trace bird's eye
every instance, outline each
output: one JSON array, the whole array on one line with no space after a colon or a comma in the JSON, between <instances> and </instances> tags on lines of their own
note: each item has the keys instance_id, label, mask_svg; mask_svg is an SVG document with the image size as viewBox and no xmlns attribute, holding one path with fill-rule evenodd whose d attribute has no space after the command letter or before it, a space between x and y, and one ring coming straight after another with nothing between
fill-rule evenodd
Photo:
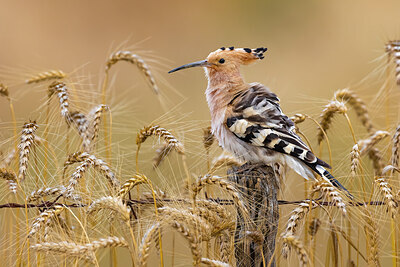
<instances>
[{"instance_id":1,"label":"bird's eye","mask_svg":"<svg viewBox=\"0 0 400 267\"><path fill-rule=\"evenodd\" d=\"M223 64L225 61L224 57L223 59L222 57L219 61L219 63Z\"/></svg>"}]
</instances>

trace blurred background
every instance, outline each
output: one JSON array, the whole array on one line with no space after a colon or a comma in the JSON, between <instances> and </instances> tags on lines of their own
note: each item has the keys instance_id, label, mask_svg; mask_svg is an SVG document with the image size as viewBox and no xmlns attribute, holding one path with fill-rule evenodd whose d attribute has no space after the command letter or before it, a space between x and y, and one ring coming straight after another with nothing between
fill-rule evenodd
<instances>
[{"instance_id":1,"label":"blurred background","mask_svg":"<svg viewBox=\"0 0 400 267\"><path fill-rule=\"evenodd\" d=\"M0 18L0 36L1 40L0 63L4 70L0 75L0 79L14 85L39 72L51 69L59 69L72 74L90 76L90 84L97 84L102 80L104 64L109 54L120 48L129 49L147 59L153 59L149 63L159 80L161 89L175 105L179 105L183 112L190 112L193 119L208 120L209 116L204 96L206 82L202 70L198 69L167 75L169 69L186 63L205 58L209 53L222 46L251 47L267 46L269 50L264 61L243 69L246 80L264 83L280 96L284 109L288 113L309 108L310 104L321 104L321 100L330 98L334 90L355 84L378 65L372 61L383 54L385 41L399 37L400 1L373 1L358 0L352 1L280 1L134 1L1 1ZM137 101L148 103L156 101L152 92L145 87L139 73L132 68L117 66L114 71L118 81L113 85L113 94L131 95ZM16 110L21 115L37 107L37 103L25 97L21 99L25 104ZM8 122L9 116L6 109L1 108L0 120ZM159 110L153 114L144 119L151 120L160 115ZM373 92L372 88L366 95L370 96Z\"/></svg>"},{"instance_id":2,"label":"blurred background","mask_svg":"<svg viewBox=\"0 0 400 267\"><path fill-rule=\"evenodd\" d=\"M102 1L37 1L0 1L0 81L8 85L14 102L19 125L29 119L43 118L41 106L46 96L44 85L28 86L24 84L25 80L40 72L56 69L64 70L69 76L69 81L84 92L90 92L90 97L80 102L101 103L99 94L104 75L105 63L111 53L120 50L129 50L145 59L153 72L161 90L161 96L157 97L147 85L140 72L127 63L118 63L110 72L109 101L114 118L121 114L122 121L115 124L118 129L123 129L124 125L133 126L121 134L113 135L114 140L128 143L133 147L137 129L154 121L167 126L183 139L187 148L190 170L198 174L205 170L205 162L196 157L201 149L202 128L208 126L210 117L204 94L207 83L202 69L192 69L168 75L168 70L187 63L203 59L211 52L223 46L247 47L252 48L263 46L269 48L264 61L243 68L243 74L247 82L256 81L265 84L280 97L283 110L290 116L296 113L305 113L316 118L337 89L349 87L363 98L372 112L372 118L377 125L392 131L390 122L397 122L399 117L397 107L388 116L382 115L383 106L376 96L383 83L382 78L386 41L400 38L400 2L387 0L379 1L353 0L321 1L317 0L255 1L204 0L200 1L130 1L126 0ZM333 142L334 166L348 165L352 141L346 126L330 128L330 135L337 138ZM0 137L11 137L11 118L7 103L0 99L0 125ZM307 122L302 129L315 146L315 125ZM304 195L284 193L282 198L299 199ZM291 179L287 184L302 184L302 180ZM361 134L357 137L364 137L368 134L357 124ZM340 118L335 122L345 124L344 119ZM134 153L130 152L128 160L133 160ZM346 175L350 172L346 170L339 175ZM396 98L387 100L396 104ZM283 217L287 217L289 210L285 211ZM296 191L287 186L285 190ZM121 172L129 173L132 168ZM153 148L147 152L153 154Z\"/></svg>"}]
</instances>

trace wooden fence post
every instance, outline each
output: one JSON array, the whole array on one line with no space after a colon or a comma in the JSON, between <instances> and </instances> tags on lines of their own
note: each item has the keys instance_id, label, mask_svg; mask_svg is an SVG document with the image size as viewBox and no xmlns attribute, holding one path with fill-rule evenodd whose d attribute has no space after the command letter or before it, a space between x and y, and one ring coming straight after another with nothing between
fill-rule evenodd
<instances>
[{"instance_id":1,"label":"wooden fence post","mask_svg":"<svg viewBox=\"0 0 400 267\"><path fill-rule=\"evenodd\" d=\"M253 165L247 163L240 167L234 167L228 170L228 174L229 180L236 183L241 193L247 207L249 211L250 219L254 222L253 226L248 224L239 211L238 212L237 225L235 235L235 250L236 266L245 267L255 266L256 267L263 266L263 256L266 267L273 256L275 248L275 241L278 229L279 215L279 209L277 197L279 189L279 178L270 166L262 165ZM275 267L275 260L269 265Z\"/></svg>"}]
</instances>

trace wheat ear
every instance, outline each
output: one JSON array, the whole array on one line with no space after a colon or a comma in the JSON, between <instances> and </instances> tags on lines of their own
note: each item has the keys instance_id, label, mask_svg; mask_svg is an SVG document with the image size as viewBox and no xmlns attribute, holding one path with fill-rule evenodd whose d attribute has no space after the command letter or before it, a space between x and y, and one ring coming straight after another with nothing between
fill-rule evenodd
<instances>
[{"instance_id":1,"label":"wheat ear","mask_svg":"<svg viewBox=\"0 0 400 267\"><path fill-rule=\"evenodd\" d=\"M360 149L361 156L367 152L373 147L380 141L384 138L390 135L389 134L389 133L385 131L376 131L376 132L372 134L369 138L357 141Z\"/></svg>"},{"instance_id":2,"label":"wheat ear","mask_svg":"<svg viewBox=\"0 0 400 267\"><path fill-rule=\"evenodd\" d=\"M16 151L17 150L13 149L9 152L8 152L6 156L0 165L3 168L9 167L11 163L16 157Z\"/></svg>"},{"instance_id":3,"label":"wheat ear","mask_svg":"<svg viewBox=\"0 0 400 267\"><path fill-rule=\"evenodd\" d=\"M214 142L215 140L214 134L213 136L211 129L211 126L204 129L203 130L203 142L204 148L208 151Z\"/></svg>"},{"instance_id":4,"label":"wheat ear","mask_svg":"<svg viewBox=\"0 0 400 267\"><path fill-rule=\"evenodd\" d=\"M316 207L317 206L315 202L314 201L310 202L310 200L304 200L303 202L299 203L297 207L292 211L286 226L285 230L282 235L285 236L289 235L293 235L296 233L296 229L299 225L301 221L310 210L311 209Z\"/></svg>"},{"instance_id":5,"label":"wheat ear","mask_svg":"<svg viewBox=\"0 0 400 267\"><path fill-rule=\"evenodd\" d=\"M82 144L83 148L84 151L88 151L90 146L90 139L88 135L88 131L89 123L86 117L86 115L77 111L73 111L75 112L71 112L68 118L69 123L75 126L82 140Z\"/></svg>"},{"instance_id":6,"label":"wheat ear","mask_svg":"<svg viewBox=\"0 0 400 267\"><path fill-rule=\"evenodd\" d=\"M389 41L387 45L386 43L386 52L388 52L389 56L393 56L393 60L395 64L395 70L396 80L397 84L400 84L400 41L398 40L392 40L394 41Z\"/></svg>"},{"instance_id":7,"label":"wheat ear","mask_svg":"<svg viewBox=\"0 0 400 267\"><path fill-rule=\"evenodd\" d=\"M211 225L205 220L201 217L196 214L194 214L187 210L183 209L178 209L170 207L160 207L162 208L158 208L158 211L165 216L168 216L171 220L180 222L186 224L190 229L194 229L201 235L201 239L204 240L209 240L211 237Z\"/></svg>"},{"instance_id":8,"label":"wheat ear","mask_svg":"<svg viewBox=\"0 0 400 267\"><path fill-rule=\"evenodd\" d=\"M227 166L229 167L234 166L239 166L243 165L243 163L237 160L235 157L227 155L222 155L213 161L212 166L209 172L209 173L213 173L222 167Z\"/></svg>"},{"instance_id":9,"label":"wheat ear","mask_svg":"<svg viewBox=\"0 0 400 267\"><path fill-rule=\"evenodd\" d=\"M296 124L298 124L304 122L307 117L306 116L306 115L298 113L294 115L289 118Z\"/></svg>"},{"instance_id":10,"label":"wheat ear","mask_svg":"<svg viewBox=\"0 0 400 267\"><path fill-rule=\"evenodd\" d=\"M125 205L120 198L110 196L106 196L95 200L92 203L88 208L87 211L88 214L92 214L99 211L103 209L109 209L117 213L121 218L124 222L129 223L130 221L130 212L131 212L130 208Z\"/></svg>"},{"instance_id":11,"label":"wheat ear","mask_svg":"<svg viewBox=\"0 0 400 267\"><path fill-rule=\"evenodd\" d=\"M323 196L332 201L335 206L336 206L342 211L343 215L346 215L347 213L346 205L339 193L337 189L331 184L327 182L322 182L318 181L313 184L313 192L319 191L321 192Z\"/></svg>"},{"instance_id":12,"label":"wheat ear","mask_svg":"<svg viewBox=\"0 0 400 267\"><path fill-rule=\"evenodd\" d=\"M163 139L168 143L170 147L175 149L178 153L183 154L184 152L183 146L181 142L176 138L167 130L159 126L155 125L156 126L151 126L145 127L140 130L137 135L136 142L137 146L145 142L147 138L153 135L158 136L158 137Z\"/></svg>"},{"instance_id":13,"label":"wheat ear","mask_svg":"<svg viewBox=\"0 0 400 267\"><path fill-rule=\"evenodd\" d=\"M200 177L197 181L197 182L192 188L193 195L193 199L196 200L196 198L199 192L207 185L217 185L222 188L229 192L233 199L235 203L240 209L242 212L247 213L247 209L240 195L234 185L234 184L221 177L217 176L215 176L205 175L204 177Z\"/></svg>"},{"instance_id":14,"label":"wheat ear","mask_svg":"<svg viewBox=\"0 0 400 267\"><path fill-rule=\"evenodd\" d=\"M375 177L375 182L378 186L382 195L385 198L386 202L387 207L388 205L388 210L389 210L392 217L395 218L395 217L397 213L397 209L398 205L394 197L392 192L392 188L388 182L384 177Z\"/></svg>"},{"instance_id":15,"label":"wheat ear","mask_svg":"<svg viewBox=\"0 0 400 267\"><path fill-rule=\"evenodd\" d=\"M300 266L307 266L308 264L308 257L306 252L302 243L299 239L292 235L286 235L288 236L283 236L283 243L287 245L288 246L284 246L285 251L282 251L283 256L286 258L287 258L289 248L293 248L295 250L299 257L300 261Z\"/></svg>"},{"instance_id":16,"label":"wheat ear","mask_svg":"<svg viewBox=\"0 0 400 267\"><path fill-rule=\"evenodd\" d=\"M95 169L104 174L107 179L112 186L112 187L117 188L119 187L119 182L115 175L107 164L103 160L99 159L95 156L87 153L88 152L78 152L69 156L67 161L64 164L64 171L65 167L73 163L82 162L82 164L76 168L75 172L71 176L71 180L70 178L69 184L66 190L66 196L70 196L74 190L76 185L86 171L92 165Z\"/></svg>"},{"instance_id":17,"label":"wheat ear","mask_svg":"<svg viewBox=\"0 0 400 267\"><path fill-rule=\"evenodd\" d=\"M103 104L102 104L93 108L90 112L90 117L92 118L91 125L92 132L91 141L94 142L97 137L98 137L100 125L101 117L103 113L103 112L108 111L110 110L108 106Z\"/></svg>"},{"instance_id":18,"label":"wheat ear","mask_svg":"<svg viewBox=\"0 0 400 267\"><path fill-rule=\"evenodd\" d=\"M16 175L12 170L4 169L6 168L1 168L0 171L0 178L6 180L9 186L9 190L13 193L16 194L17 186L17 180Z\"/></svg>"},{"instance_id":19,"label":"wheat ear","mask_svg":"<svg viewBox=\"0 0 400 267\"><path fill-rule=\"evenodd\" d=\"M140 184L147 183L149 183L148 178L144 175L140 174L136 174L131 178L126 181L121 187L118 193L118 196L122 198L131 190L136 186Z\"/></svg>"},{"instance_id":20,"label":"wheat ear","mask_svg":"<svg viewBox=\"0 0 400 267\"><path fill-rule=\"evenodd\" d=\"M347 109L344 103L336 101L330 101L328 105L326 105L322 112L320 116L320 122L321 128L318 128L318 135L317 133L318 142L321 143L325 137L324 134L329 128L334 115L337 113L341 114L345 114L347 111Z\"/></svg>"},{"instance_id":21,"label":"wheat ear","mask_svg":"<svg viewBox=\"0 0 400 267\"><path fill-rule=\"evenodd\" d=\"M311 236L312 237L314 237L317 233L319 229L321 224L321 220L317 218L314 218L310 223L309 225L308 232Z\"/></svg>"},{"instance_id":22,"label":"wheat ear","mask_svg":"<svg viewBox=\"0 0 400 267\"><path fill-rule=\"evenodd\" d=\"M368 151L368 155L371 160L373 164L373 167L375 171L375 174L379 176L380 175L382 175L382 171L384 167L383 159L380 151L376 148L372 148Z\"/></svg>"},{"instance_id":23,"label":"wheat ear","mask_svg":"<svg viewBox=\"0 0 400 267\"><path fill-rule=\"evenodd\" d=\"M400 139L400 125L398 125L396 129L395 133L393 137L392 155L391 158L391 165L395 167L399 167L399 163Z\"/></svg>"},{"instance_id":24,"label":"wheat ear","mask_svg":"<svg viewBox=\"0 0 400 267\"><path fill-rule=\"evenodd\" d=\"M89 243L83 244L78 244L74 242L70 242L64 241L58 243L52 242L41 243L33 245L30 248L37 251L51 252L61 254L65 254L69 256L81 257L89 262L94 263L95 259L94 253L97 249L101 248L110 247L128 247L128 243L124 239L120 237L111 236L106 238L102 238L98 240L95 240Z\"/></svg>"},{"instance_id":25,"label":"wheat ear","mask_svg":"<svg viewBox=\"0 0 400 267\"><path fill-rule=\"evenodd\" d=\"M0 83L0 96L7 97L7 98L9 97L9 93L8 86L7 86L2 83Z\"/></svg>"},{"instance_id":26,"label":"wheat ear","mask_svg":"<svg viewBox=\"0 0 400 267\"><path fill-rule=\"evenodd\" d=\"M351 154L350 152L351 162L351 174L354 178L356 175L356 173L360 163L361 155L358 144L355 144L352 149Z\"/></svg>"},{"instance_id":27,"label":"wheat ear","mask_svg":"<svg viewBox=\"0 0 400 267\"><path fill-rule=\"evenodd\" d=\"M188 227L181 223L177 221L173 221L171 225L174 228L179 232L188 240L193 259L193 264L194 266L198 266L200 264L201 260L201 237L196 236Z\"/></svg>"},{"instance_id":28,"label":"wheat ear","mask_svg":"<svg viewBox=\"0 0 400 267\"><path fill-rule=\"evenodd\" d=\"M347 89L342 89L335 92L334 97L336 100L349 103L354 109L358 117L360 118L361 122L365 127L370 134L374 131L374 128L371 120L366 106L364 102L352 91L346 88Z\"/></svg>"},{"instance_id":29,"label":"wheat ear","mask_svg":"<svg viewBox=\"0 0 400 267\"><path fill-rule=\"evenodd\" d=\"M139 248L138 263L139 261L140 266L146 266L147 262L147 259L149 255L150 247L153 242L156 244L159 242L155 242L155 241L158 236L158 229L160 228L160 224L158 223L154 223L156 224L151 225L144 234L141 241Z\"/></svg>"},{"instance_id":30,"label":"wheat ear","mask_svg":"<svg viewBox=\"0 0 400 267\"><path fill-rule=\"evenodd\" d=\"M66 77L67 76L63 71L59 70L52 70L48 71L39 73L36 75L27 80L26 81L27 84L37 83L45 81L53 80L58 79L62 79Z\"/></svg>"},{"instance_id":31,"label":"wheat ear","mask_svg":"<svg viewBox=\"0 0 400 267\"><path fill-rule=\"evenodd\" d=\"M201 258L201 263L203 263L205 265L215 267L229 267L230 265L228 263L216 260L214 260L207 258Z\"/></svg>"},{"instance_id":32,"label":"wheat ear","mask_svg":"<svg viewBox=\"0 0 400 267\"><path fill-rule=\"evenodd\" d=\"M22 182L25 178L28 166L29 155L33 146L35 142L35 133L38 127L38 126L34 120L33 122L25 123L22 131L20 144L18 145L20 158L19 161L19 170L18 179Z\"/></svg>"},{"instance_id":33,"label":"wheat ear","mask_svg":"<svg viewBox=\"0 0 400 267\"><path fill-rule=\"evenodd\" d=\"M135 54L129 51L117 51L111 55L109 59L106 63L106 72L108 72L111 67L115 64L120 61L126 61L132 64L137 66L139 70L143 73L151 87L157 95L158 93L159 95L159 89L156 83L153 75L149 67L142 58Z\"/></svg>"},{"instance_id":34,"label":"wheat ear","mask_svg":"<svg viewBox=\"0 0 400 267\"><path fill-rule=\"evenodd\" d=\"M26 200L28 203L34 201L36 201L44 197L48 196L52 196L62 194L65 192L65 187L63 186L59 186L57 187L51 187L41 188L37 190L32 191L30 195L28 196L27 196Z\"/></svg>"},{"instance_id":35,"label":"wheat ear","mask_svg":"<svg viewBox=\"0 0 400 267\"><path fill-rule=\"evenodd\" d=\"M33 222L31 228L30 233L29 231L28 237L30 237L39 231L44 225L48 224L49 220L51 220L52 217L56 216L61 213L64 209L64 206L60 205L55 205L55 206L42 212Z\"/></svg>"},{"instance_id":36,"label":"wheat ear","mask_svg":"<svg viewBox=\"0 0 400 267\"><path fill-rule=\"evenodd\" d=\"M160 165L163 160L167 157L172 150L173 148L167 143L165 143L158 148L157 148L155 157L153 159L153 167L156 168Z\"/></svg>"},{"instance_id":37,"label":"wheat ear","mask_svg":"<svg viewBox=\"0 0 400 267\"><path fill-rule=\"evenodd\" d=\"M364 229L367 239L367 245L369 249L368 258L368 264L371 266L375 265L376 266L380 266L379 257L379 245L378 228L376 224L375 220L373 220L371 215L367 208L365 207L362 211L363 217L365 222Z\"/></svg>"},{"instance_id":38,"label":"wheat ear","mask_svg":"<svg viewBox=\"0 0 400 267\"><path fill-rule=\"evenodd\" d=\"M69 90L65 83L64 82L54 81L49 87L49 97L50 97L54 94L56 94L59 99L61 111L61 115L66 119L67 123L69 122L69 114L70 116L69 107L69 96L68 92Z\"/></svg>"},{"instance_id":39,"label":"wheat ear","mask_svg":"<svg viewBox=\"0 0 400 267\"><path fill-rule=\"evenodd\" d=\"M203 207L217 216L221 219L221 220L226 221L230 220L231 214L221 205L213 201L204 199L199 199L195 201L198 208Z\"/></svg>"}]
</instances>

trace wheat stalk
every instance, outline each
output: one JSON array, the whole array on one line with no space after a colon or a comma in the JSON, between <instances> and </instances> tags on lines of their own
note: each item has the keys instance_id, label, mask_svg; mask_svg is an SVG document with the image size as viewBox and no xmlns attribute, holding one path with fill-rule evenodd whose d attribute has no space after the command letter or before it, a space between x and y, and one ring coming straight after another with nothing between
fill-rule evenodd
<instances>
[{"instance_id":1,"label":"wheat stalk","mask_svg":"<svg viewBox=\"0 0 400 267\"><path fill-rule=\"evenodd\" d=\"M361 122L365 127L370 134L374 131L374 128L371 120L366 106L364 102L352 91L346 88L347 89L342 89L335 92L334 97L336 100L349 103L354 109L358 117L360 118Z\"/></svg>"},{"instance_id":2,"label":"wheat stalk","mask_svg":"<svg viewBox=\"0 0 400 267\"><path fill-rule=\"evenodd\" d=\"M34 120L33 122L25 123L22 131L20 144L18 145L19 151L19 170L18 179L22 181L25 179L26 174L28 166L29 155L33 145L35 142L35 133L38 127L38 126Z\"/></svg>"},{"instance_id":3,"label":"wheat stalk","mask_svg":"<svg viewBox=\"0 0 400 267\"><path fill-rule=\"evenodd\" d=\"M27 84L37 83L50 80L58 79L62 79L66 77L67 76L63 71L59 70L52 70L48 71L39 73L36 75L27 80L26 81Z\"/></svg>"},{"instance_id":4,"label":"wheat stalk","mask_svg":"<svg viewBox=\"0 0 400 267\"><path fill-rule=\"evenodd\" d=\"M109 59L106 63L106 72L108 72L111 67L115 64L120 61L126 61L132 64L137 66L139 70L143 73L150 85L156 94L159 94L159 89L156 83L153 75L149 67L142 58L135 54L129 51L117 51L111 55Z\"/></svg>"},{"instance_id":5,"label":"wheat stalk","mask_svg":"<svg viewBox=\"0 0 400 267\"><path fill-rule=\"evenodd\" d=\"M16 174L11 170L3 168L0 168L0 178L6 180L9 186L9 190L13 193L16 194L17 186L17 181Z\"/></svg>"},{"instance_id":6,"label":"wheat stalk","mask_svg":"<svg viewBox=\"0 0 400 267\"><path fill-rule=\"evenodd\" d=\"M334 115L337 113L344 114L348 111L344 103L336 101L330 101L328 105L326 105L322 112L320 116L320 120L319 125L320 123L321 128L318 128L318 135L317 133L318 142L321 143L325 137L324 134L329 128Z\"/></svg>"}]
</instances>

